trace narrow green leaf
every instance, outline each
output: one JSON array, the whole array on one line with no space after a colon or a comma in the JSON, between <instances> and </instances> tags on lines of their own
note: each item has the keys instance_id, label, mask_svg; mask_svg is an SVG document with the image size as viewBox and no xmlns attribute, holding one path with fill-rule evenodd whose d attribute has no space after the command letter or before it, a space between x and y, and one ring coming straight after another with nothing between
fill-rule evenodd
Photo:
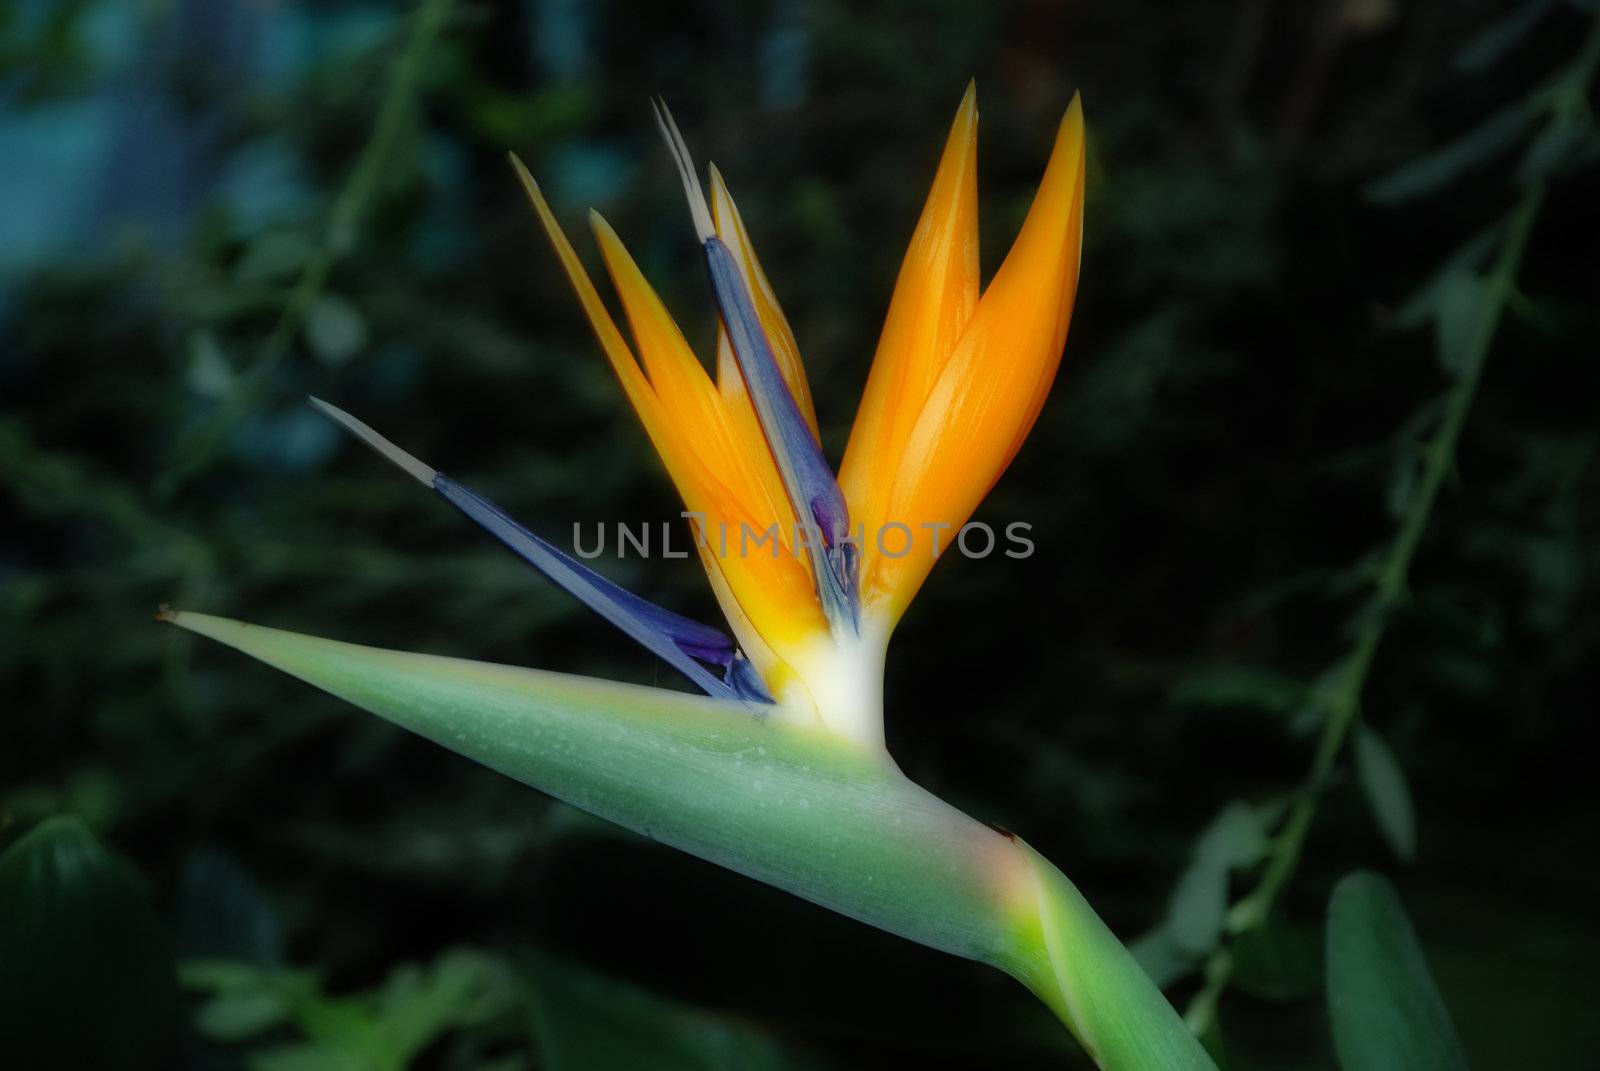
<instances>
[{"instance_id":1,"label":"narrow green leaf","mask_svg":"<svg viewBox=\"0 0 1600 1071\"><path fill-rule=\"evenodd\" d=\"M1172 689L1168 700L1174 704L1207 707L1242 706L1277 712L1286 712L1293 709L1303 701L1307 688L1303 681L1265 668L1250 666L1216 666L1182 678Z\"/></svg>"},{"instance_id":2,"label":"narrow green leaf","mask_svg":"<svg viewBox=\"0 0 1600 1071\"><path fill-rule=\"evenodd\" d=\"M1396 460L1391 472L1386 493L1386 506L1391 518L1403 518L1410 509L1417 484L1421 464L1411 443Z\"/></svg>"},{"instance_id":3,"label":"narrow green leaf","mask_svg":"<svg viewBox=\"0 0 1600 1071\"><path fill-rule=\"evenodd\" d=\"M175 1066L180 1014L172 963L161 928L134 876L105 852L81 821L71 817L50 818L12 844L0 858L0 1034L6 1066L34 1069L169 1069Z\"/></svg>"},{"instance_id":4,"label":"narrow green leaf","mask_svg":"<svg viewBox=\"0 0 1600 1071\"><path fill-rule=\"evenodd\" d=\"M393 971L385 983L372 1010L375 1029L396 1067L409 1067L420 1053L450 1029L487 1022L516 1008L517 982L507 964L494 957L473 950L459 949L447 952L429 967L407 965Z\"/></svg>"},{"instance_id":5,"label":"narrow green leaf","mask_svg":"<svg viewBox=\"0 0 1600 1071\"><path fill-rule=\"evenodd\" d=\"M214 332L203 328L192 335L189 342L189 362L185 380L187 386L202 398L214 399L222 397L235 387L236 375Z\"/></svg>"},{"instance_id":6,"label":"narrow green leaf","mask_svg":"<svg viewBox=\"0 0 1600 1071\"><path fill-rule=\"evenodd\" d=\"M598 1068L649 1068L653 1071L776 1071L789 1065L775 1041L758 1031L670 1001L625 984L553 961L540 962L534 984L535 1031L544 1066L551 1071L587 1071Z\"/></svg>"},{"instance_id":7,"label":"narrow green leaf","mask_svg":"<svg viewBox=\"0 0 1600 1071\"><path fill-rule=\"evenodd\" d=\"M1195 851L1197 859L1209 860L1226 870L1248 867L1259 861L1268 850L1267 826L1273 809L1253 807L1236 799L1225 805L1197 840Z\"/></svg>"},{"instance_id":8,"label":"narrow green leaf","mask_svg":"<svg viewBox=\"0 0 1600 1071\"><path fill-rule=\"evenodd\" d=\"M1577 165L1593 159L1600 146L1600 134L1590 113L1579 112L1574 114L1564 114L1547 123L1530 145L1518 167L1517 176L1524 185L1550 180Z\"/></svg>"},{"instance_id":9,"label":"narrow green leaf","mask_svg":"<svg viewBox=\"0 0 1600 1071\"><path fill-rule=\"evenodd\" d=\"M1477 233L1458 247L1441 263L1428 280L1409 295L1394 315L1393 322L1396 327L1407 329L1420 327L1437 320L1439 304L1445 287L1460 273L1474 274L1480 270L1501 239L1503 226L1491 226Z\"/></svg>"},{"instance_id":10,"label":"narrow green leaf","mask_svg":"<svg viewBox=\"0 0 1600 1071\"><path fill-rule=\"evenodd\" d=\"M1210 858L1198 858L1184 871L1174 889L1168 915L1167 928L1177 946L1190 954L1203 955L1214 949L1221 936L1227 904L1227 870Z\"/></svg>"},{"instance_id":11,"label":"narrow green leaf","mask_svg":"<svg viewBox=\"0 0 1600 1071\"><path fill-rule=\"evenodd\" d=\"M219 995L202 1005L196 1015L196 1028L203 1036L219 1042L235 1043L256 1037L284 1022L288 1013L287 1005L279 993L264 991L244 992Z\"/></svg>"},{"instance_id":12,"label":"narrow green leaf","mask_svg":"<svg viewBox=\"0 0 1600 1071\"><path fill-rule=\"evenodd\" d=\"M1198 836L1190 863L1174 887L1164 928L1174 945L1190 956L1202 957L1215 948L1222 936L1227 910L1229 873L1256 864L1268 849L1267 829L1270 811L1235 800L1226 805Z\"/></svg>"},{"instance_id":13,"label":"narrow green leaf","mask_svg":"<svg viewBox=\"0 0 1600 1071\"><path fill-rule=\"evenodd\" d=\"M1453 378L1458 377L1464 370L1469 359L1473 343L1486 303L1486 288L1483 279L1472 272L1460 271L1448 276L1441 282L1435 307L1436 351L1441 368Z\"/></svg>"},{"instance_id":14,"label":"narrow green leaf","mask_svg":"<svg viewBox=\"0 0 1600 1071\"><path fill-rule=\"evenodd\" d=\"M1374 818L1385 838L1398 857L1408 862L1414 858L1416 847L1415 811L1404 771L1388 745L1376 732L1364 724L1358 726L1354 743L1355 762L1358 780Z\"/></svg>"},{"instance_id":15,"label":"narrow green leaf","mask_svg":"<svg viewBox=\"0 0 1600 1071\"><path fill-rule=\"evenodd\" d=\"M280 282L288 280L304 269L305 264L316 254L316 246L310 235L300 230L280 230L266 232L250 242L234 269L234 276L238 281L246 283Z\"/></svg>"},{"instance_id":16,"label":"narrow green leaf","mask_svg":"<svg viewBox=\"0 0 1600 1071\"><path fill-rule=\"evenodd\" d=\"M1410 921L1394 887L1381 876L1360 871L1344 878L1333 891L1327 926L1327 985L1334 1040L1342 1071L1465 1071L1467 1065L1454 1025L1431 976Z\"/></svg>"},{"instance_id":17,"label":"narrow green leaf","mask_svg":"<svg viewBox=\"0 0 1600 1071\"><path fill-rule=\"evenodd\" d=\"M1382 204L1395 204L1415 199L1441 189L1462 174L1512 145L1525 131L1535 113L1528 100L1506 107L1454 141L1403 166L1368 184L1366 194L1372 201Z\"/></svg>"},{"instance_id":18,"label":"narrow green leaf","mask_svg":"<svg viewBox=\"0 0 1600 1071\"><path fill-rule=\"evenodd\" d=\"M1455 61L1457 68L1466 73L1479 73L1487 69L1527 37L1554 5L1552 0L1527 0L1521 6L1491 23L1457 52Z\"/></svg>"},{"instance_id":19,"label":"narrow green leaf","mask_svg":"<svg viewBox=\"0 0 1600 1071\"><path fill-rule=\"evenodd\" d=\"M220 994L229 994L256 990L268 985L272 973L254 964L224 959L198 959L178 963L177 976L181 987L186 990L199 991L210 991Z\"/></svg>"}]
</instances>

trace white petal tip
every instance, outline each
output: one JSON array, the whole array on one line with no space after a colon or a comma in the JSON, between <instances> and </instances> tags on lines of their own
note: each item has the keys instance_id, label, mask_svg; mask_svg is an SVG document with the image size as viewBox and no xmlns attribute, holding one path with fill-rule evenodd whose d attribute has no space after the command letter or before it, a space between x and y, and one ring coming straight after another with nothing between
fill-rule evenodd
<instances>
[{"instance_id":1,"label":"white petal tip","mask_svg":"<svg viewBox=\"0 0 1600 1071\"><path fill-rule=\"evenodd\" d=\"M400 448L363 422L341 409L313 396L307 396L310 403L325 415L341 425L387 459L425 485L432 487L437 474L435 470Z\"/></svg>"},{"instance_id":2,"label":"white petal tip","mask_svg":"<svg viewBox=\"0 0 1600 1071\"><path fill-rule=\"evenodd\" d=\"M681 134L663 99L657 96L651 102L658 127L667 144L682 182L696 232L702 243L714 237L716 233L699 180L695 173L692 158Z\"/></svg>"}]
</instances>

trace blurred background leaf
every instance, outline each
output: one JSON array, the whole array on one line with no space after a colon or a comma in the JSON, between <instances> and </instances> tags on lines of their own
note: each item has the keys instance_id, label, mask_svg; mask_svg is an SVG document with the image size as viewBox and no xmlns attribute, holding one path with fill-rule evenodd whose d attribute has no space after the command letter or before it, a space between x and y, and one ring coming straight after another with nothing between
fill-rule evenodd
<instances>
[{"instance_id":1,"label":"blurred background leaf","mask_svg":"<svg viewBox=\"0 0 1600 1071\"><path fill-rule=\"evenodd\" d=\"M544 1066L553 1071L582 1071L589 1068L653 1067L668 1071L771 1071L800 1066L785 1059L780 1049L750 1026L726 1022L566 965L548 961L539 964L534 985L534 1016Z\"/></svg>"},{"instance_id":2,"label":"blurred background leaf","mask_svg":"<svg viewBox=\"0 0 1600 1071\"><path fill-rule=\"evenodd\" d=\"M1403 769L1387 743L1369 727L1361 725L1356 728L1354 740L1355 769L1367 803L1379 828L1397 856L1404 861L1411 861L1416 854L1416 820L1413 802Z\"/></svg>"},{"instance_id":3,"label":"blurred background leaf","mask_svg":"<svg viewBox=\"0 0 1600 1071\"><path fill-rule=\"evenodd\" d=\"M181 1034L170 946L136 876L103 849L83 823L72 817L50 818L11 843L0 858L0 1033L7 1061L44 1071L102 1067L110 1071L174 1067Z\"/></svg>"},{"instance_id":4,"label":"blurred background leaf","mask_svg":"<svg viewBox=\"0 0 1600 1071\"><path fill-rule=\"evenodd\" d=\"M1413 927L1394 887L1379 875L1362 872L1345 877L1334 889L1327 922L1327 988L1334 1038L1342 1071L1465 1071L1467 1065L1454 1026L1431 975Z\"/></svg>"}]
</instances>

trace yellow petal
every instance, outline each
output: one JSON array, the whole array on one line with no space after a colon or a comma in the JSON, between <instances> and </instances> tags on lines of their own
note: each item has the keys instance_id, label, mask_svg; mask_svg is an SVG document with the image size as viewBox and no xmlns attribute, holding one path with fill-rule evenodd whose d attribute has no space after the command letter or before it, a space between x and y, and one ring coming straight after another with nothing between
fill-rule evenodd
<instances>
[{"instance_id":1,"label":"yellow petal","mask_svg":"<svg viewBox=\"0 0 1600 1071\"><path fill-rule=\"evenodd\" d=\"M870 537L863 556L864 588L872 610L896 621L926 577L934 561L928 525L948 525L943 543L947 547L1013 458L1038 415L1059 366L1077 285L1081 240L1085 141L1081 105L1075 96L1061 124L1051 158L1021 232L936 377L897 456L884 514L887 521L908 524L917 537L910 553L896 558L880 553Z\"/></svg>"},{"instance_id":2,"label":"yellow petal","mask_svg":"<svg viewBox=\"0 0 1600 1071\"><path fill-rule=\"evenodd\" d=\"M742 614L771 647L780 651L789 639L806 638L825 625L805 557L791 545L795 519L759 425L725 400L687 344L674 321L614 232L595 216L596 234L672 437L668 452L691 459L683 478L673 475L689 509L706 515L707 536L716 551L713 561L737 607L725 607L731 620ZM777 525L777 551L747 543L743 532L762 533Z\"/></svg>"},{"instance_id":3,"label":"yellow petal","mask_svg":"<svg viewBox=\"0 0 1600 1071\"><path fill-rule=\"evenodd\" d=\"M977 116L974 86L969 85L951 128L932 187L903 262L839 476L854 525L864 526L869 549L885 523L910 519L889 515L889 498L906 443L931 390L978 305L979 285L976 155Z\"/></svg>"},{"instance_id":4,"label":"yellow petal","mask_svg":"<svg viewBox=\"0 0 1600 1071\"><path fill-rule=\"evenodd\" d=\"M642 369L532 178L514 161L523 184L611 365L690 512L704 518L697 545L720 603L744 650L771 687L781 690L793 676L787 661L793 651L807 651L827 629L805 558L788 545L795 520L755 417L725 400L615 233L602 218L592 216L595 233L643 361ZM781 544L774 555L768 545L741 547L742 532L763 533L776 524Z\"/></svg>"}]
</instances>

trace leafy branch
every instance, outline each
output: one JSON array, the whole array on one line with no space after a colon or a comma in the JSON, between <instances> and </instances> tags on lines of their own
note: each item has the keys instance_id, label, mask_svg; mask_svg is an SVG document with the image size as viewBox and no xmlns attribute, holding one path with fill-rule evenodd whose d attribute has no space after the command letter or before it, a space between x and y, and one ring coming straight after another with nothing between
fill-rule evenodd
<instances>
[{"instance_id":1,"label":"leafy branch","mask_svg":"<svg viewBox=\"0 0 1600 1071\"><path fill-rule=\"evenodd\" d=\"M451 0L422 0L412 19L410 33L391 69L388 85L368 138L332 206L321 241L304 266L272 328L251 363L219 406L178 441L173 462L160 480L159 493L169 495L188 478L203 468L236 424L251 411L273 371L283 361L339 261L352 248L389 159L413 111L425 61L451 10Z\"/></svg>"},{"instance_id":2,"label":"leafy branch","mask_svg":"<svg viewBox=\"0 0 1600 1071\"><path fill-rule=\"evenodd\" d=\"M1550 174L1588 129L1587 92L1600 64L1600 18L1596 20L1578 56L1543 96L1548 117L1522 164L1523 193L1500 227L1497 254L1488 272L1481 277L1460 266L1452 266L1432 299L1439 322L1440 359L1455 378L1444 398L1437 428L1420 450L1423 466L1405 502L1397 535L1376 565L1374 598L1358 623L1351 647L1320 697L1325 719L1312 761L1276 835L1266 845L1262 870L1253 887L1227 912L1226 931L1235 940L1264 925L1299 865L1321 796L1360 718L1361 697L1392 615L1406 601L1409 572L1442 486L1453 471L1457 446L1504 311L1519 299L1516 279L1544 200ZM1212 1028L1219 1000L1234 975L1236 959L1228 944L1215 947L1204 961L1204 984L1189 1004L1185 1019L1202 1036ZM1378 186L1385 196L1401 183L1397 174ZM1427 169L1437 161L1418 162Z\"/></svg>"}]
</instances>

